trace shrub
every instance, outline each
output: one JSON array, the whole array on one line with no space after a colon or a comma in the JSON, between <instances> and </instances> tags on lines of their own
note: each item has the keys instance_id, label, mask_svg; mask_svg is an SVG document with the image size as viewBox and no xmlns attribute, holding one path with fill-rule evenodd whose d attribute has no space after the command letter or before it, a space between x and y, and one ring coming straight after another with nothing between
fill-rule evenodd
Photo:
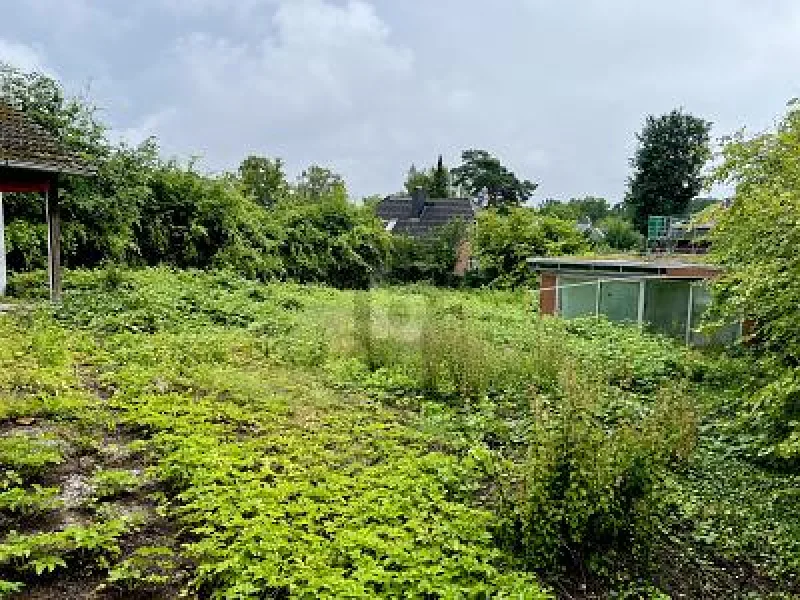
<instances>
[{"instance_id":1,"label":"shrub","mask_svg":"<svg viewBox=\"0 0 800 600\"><path fill-rule=\"evenodd\" d=\"M584 237L571 222L552 217L539 216L533 210L525 208L513 208L506 212L488 210L481 212L478 217L473 238L473 247L481 269L496 287L513 287L534 284L535 277L527 262L531 256L551 256L567 254L576 254L588 250L588 245Z\"/></svg>"},{"instance_id":2,"label":"shrub","mask_svg":"<svg viewBox=\"0 0 800 600\"><path fill-rule=\"evenodd\" d=\"M666 467L674 461L684 461L692 450L696 432L695 418L677 390L666 390L657 399L651 413L642 420L608 421L598 410L603 391L597 384L575 375L577 368L561 373L561 389L557 399L542 394L532 397L532 430L525 461L508 466L507 476L501 479L501 514L504 518L499 535L534 568L553 568L560 564L588 565L591 570L602 574L620 554L628 554L633 546L646 548L651 532L646 521L654 509L652 491L664 476Z\"/></svg>"}]
</instances>

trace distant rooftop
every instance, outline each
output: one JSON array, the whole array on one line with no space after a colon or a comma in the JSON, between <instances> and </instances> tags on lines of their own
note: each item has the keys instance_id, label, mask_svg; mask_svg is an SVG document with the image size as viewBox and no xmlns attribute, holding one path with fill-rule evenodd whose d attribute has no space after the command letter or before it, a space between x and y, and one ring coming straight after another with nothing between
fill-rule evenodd
<instances>
[{"instance_id":1,"label":"distant rooftop","mask_svg":"<svg viewBox=\"0 0 800 600\"><path fill-rule=\"evenodd\" d=\"M53 136L24 113L0 101L0 167L55 173L78 174L92 174L94 170L76 153L63 148Z\"/></svg>"},{"instance_id":2,"label":"distant rooftop","mask_svg":"<svg viewBox=\"0 0 800 600\"><path fill-rule=\"evenodd\" d=\"M431 233L438 228L458 218L469 224L474 221L476 209L471 198L454 198L432 199L422 196L416 198L412 196L387 196L376 207L376 215L386 223L388 231L419 237Z\"/></svg>"}]
</instances>

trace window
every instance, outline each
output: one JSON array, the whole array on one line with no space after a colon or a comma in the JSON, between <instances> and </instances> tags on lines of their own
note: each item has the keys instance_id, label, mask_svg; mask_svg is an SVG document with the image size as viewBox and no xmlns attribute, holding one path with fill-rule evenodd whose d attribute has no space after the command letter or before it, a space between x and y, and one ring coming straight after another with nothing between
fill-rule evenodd
<instances>
[{"instance_id":1,"label":"window","mask_svg":"<svg viewBox=\"0 0 800 600\"><path fill-rule=\"evenodd\" d=\"M597 310L597 278L564 277L559 275L558 280L558 314L566 318L573 318L583 316L595 315Z\"/></svg>"}]
</instances>

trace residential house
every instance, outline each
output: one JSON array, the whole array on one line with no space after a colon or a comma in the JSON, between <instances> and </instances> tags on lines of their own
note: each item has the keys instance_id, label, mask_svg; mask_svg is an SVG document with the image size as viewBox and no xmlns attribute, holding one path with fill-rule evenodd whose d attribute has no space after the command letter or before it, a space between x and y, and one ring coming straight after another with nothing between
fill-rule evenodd
<instances>
[{"instance_id":1,"label":"residential house","mask_svg":"<svg viewBox=\"0 0 800 600\"><path fill-rule=\"evenodd\" d=\"M469 224L474 222L478 209L478 204L470 198L429 199L423 189L418 189L410 196L388 196L376 205L376 214L384 222L386 229L394 234L402 234L417 238L433 234L437 229L457 219ZM454 271L455 275L463 275L469 270L471 254L469 240L465 239L459 248L458 257Z\"/></svg>"}]
</instances>

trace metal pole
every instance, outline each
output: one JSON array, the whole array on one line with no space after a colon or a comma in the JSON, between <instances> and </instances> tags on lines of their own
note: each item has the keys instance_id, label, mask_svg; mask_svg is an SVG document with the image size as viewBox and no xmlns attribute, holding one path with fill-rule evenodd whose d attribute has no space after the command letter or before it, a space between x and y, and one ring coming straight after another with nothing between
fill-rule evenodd
<instances>
[{"instance_id":1,"label":"metal pole","mask_svg":"<svg viewBox=\"0 0 800 600\"><path fill-rule=\"evenodd\" d=\"M58 186L57 179L54 179L48 188L45 195L47 210L48 236L48 265L51 301L56 302L60 301L62 288L61 281L61 244L60 211L58 197Z\"/></svg>"},{"instance_id":2,"label":"metal pole","mask_svg":"<svg viewBox=\"0 0 800 600\"><path fill-rule=\"evenodd\" d=\"M45 217L47 226L47 230L46 234L47 238L48 256L47 264L48 272L48 285L50 292L51 299L52 301L54 288L53 285L53 266L52 255L53 251L52 244L52 227L50 211L50 206L49 191L44 191L45 209Z\"/></svg>"},{"instance_id":3,"label":"metal pole","mask_svg":"<svg viewBox=\"0 0 800 600\"><path fill-rule=\"evenodd\" d=\"M555 280L555 297L554 304L555 304L553 313L556 317L561 313L560 309L561 295L560 291L561 285L561 277L558 275L556 275ZM541 289L540 292L541 295Z\"/></svg>"},{"instance_id":4,"label":"metal pole","mask_svg":"<svg viewBox=\"0 0 800 600\"><path fill-rule=\"evenodd\" d=\"M644 324L645 304L645 286L646 284L644 279L640 279L639 284L638 309L637 316L638 325L640 329L643 329Z\"/></svg>"},{"instance_id":5,"label":"metal pole","mask_svg":"<svg viewBox=\"0 0 800 600\"><path fill-rule=\"evenodd\" d=\"M3 193L0 191L0 297L5 296L7 285L7 275L6 252L5 243L4 224L3 201Z\"/></svg>"},{"instance_id":6,"label":"metal pole","mask_svg":"<svg viewBox=\"0 0 800 600\"><path fill-rule=\"evenodd\" d=\"M691 341L691 333L693 305L693 294L694 284L691 282L689 282L689 294L688 299L687 320L685 338L686 346L690 345Z\"/></svg>"},{"instance_id":7,"label":"metal pole","mask_svg":"<svg viewBox=\"0 0 800 600\"><path fill-rule=\"evenodd\" d=\"M596 284L595 310L595 314L596 318L599 318L600 311L601 289L601 285L600 280L598 277Z\"/></svg>"}]
</instances>

